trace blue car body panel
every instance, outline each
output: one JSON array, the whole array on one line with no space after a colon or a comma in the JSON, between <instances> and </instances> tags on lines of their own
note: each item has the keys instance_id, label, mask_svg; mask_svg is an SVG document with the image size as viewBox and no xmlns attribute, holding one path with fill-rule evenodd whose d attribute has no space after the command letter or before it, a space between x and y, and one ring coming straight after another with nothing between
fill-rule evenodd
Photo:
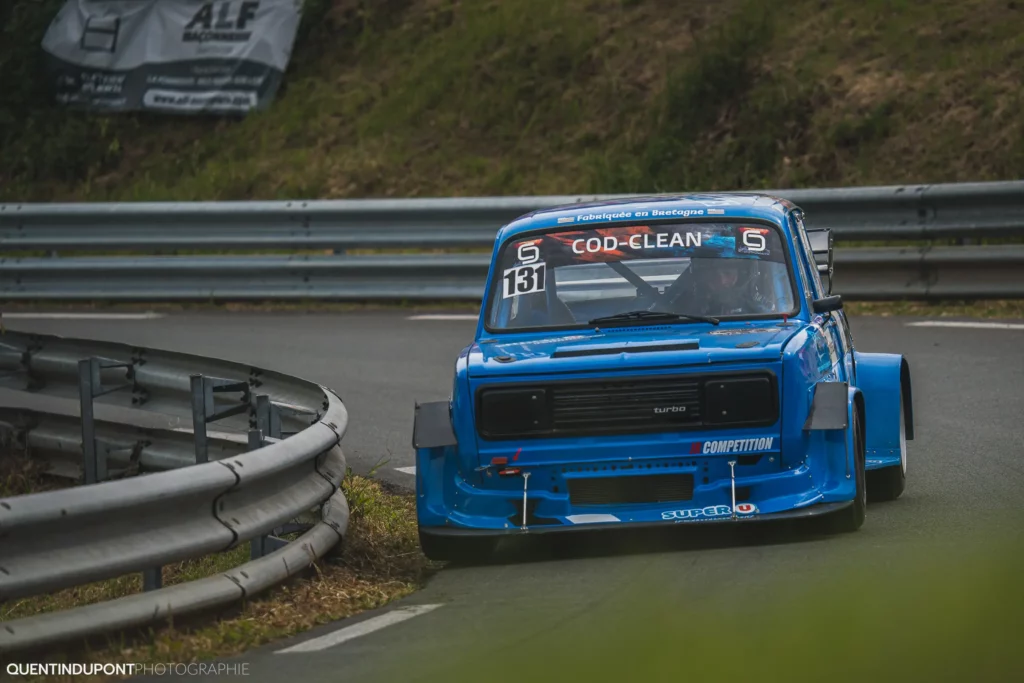
<instances>
[{"instance_id":1,"label":"blue car body panel","mask_svg":"<svg viewBox=\"0 0 1024 683\"><path fill-rule=\"evenodd\" d=\"M866 465L868 470L900 465L901 450L900 417L902 413L906 427L906 439L913 439L913 427L910 374L908 362L899 354L865 353L855 352L858 382L866 397L866 422L868 426L866 437Z\"/></svg>"},{"instance_id":2,"label":"blue car body panel","mask_svg":"<svg viewBox=\"0 0 1024 683\"><path fill-rule=\"evenodd\" d=\"M900 395L907 418L911 416L908 367L901 355L856 353L843 311L815 314L810 303L824 296L808 246L799 209L785 200L759 195L695 195L614 201L535 212L506 225L498 232L483 301L496 285L498 257L506 241L537 230L672 219L757 220L780 227L797 286L799 314L707 323L635 324L620 327L581 325L565 330L489 331L483 306L474 340L457 356L448 411L451 439L416 447L417 521L422 532L438 534L493 534L543 532L610 526L756 520L830 512L851 504L856 494L853 424L858 411L863 425L869 469L899 464ZM705 382L733 378L763 378L777 407L772 424L629 433L483 437L478 417L481 390L544 387L602 387L609 383L679 377ZM612 478L623 480L633 477L661 477L664 482L693 481L681 499L644 502L594 502L587 498ZM912 420L907 419L907 438L913 438ZM824 382L837 391L818 392ZM570 491L587 491L574 499Z\"/></svg>"}]
</instances>

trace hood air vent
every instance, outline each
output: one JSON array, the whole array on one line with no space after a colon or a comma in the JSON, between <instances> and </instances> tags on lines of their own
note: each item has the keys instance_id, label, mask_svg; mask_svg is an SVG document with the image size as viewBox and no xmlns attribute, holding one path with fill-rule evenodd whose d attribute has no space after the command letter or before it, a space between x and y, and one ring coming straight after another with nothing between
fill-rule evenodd
<instances>
[{"instance_id":1,"label":"hood air vent","mask_svg":"<svg viewBox=\"0 0 1024 683\"><path fill-rule=\"evenodd\" d=\"M693 350L699 349L699 343L695 341L686 342L639 346L623 346L577 349L558 349L552 354L552 358L559 358L604 355L613 355L621 353L638 353L672 351Z\"/></svg>"},{"instance_id":2,"label":"hood air vent","mask_svg":"<svg viewBox=\"0 0 1024 683\"><path fill-rule=\"evenodd\" d=\"M641 332L662 331L670 330L672 326L664 325L656 325L652 326L617 326L609 328L601 328L601 334L606 335L633 333Z\"/></svg>"}]
</instances>

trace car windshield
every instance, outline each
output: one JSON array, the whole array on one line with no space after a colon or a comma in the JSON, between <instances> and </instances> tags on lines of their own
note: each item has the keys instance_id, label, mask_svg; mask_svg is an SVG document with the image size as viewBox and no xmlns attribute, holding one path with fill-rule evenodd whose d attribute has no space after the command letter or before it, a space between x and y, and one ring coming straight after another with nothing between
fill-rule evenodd
<instances>
[{"instance_id":1,"label":"car windshield","mask_svg":"<svg viewBox=\"0 0 1024 683\"><path fill-rule=\"evenodd\" d=\"M582 326L610 316L632 313L631 319L658 317L651 314L732 318L795 313L796 298L779 228L761 224L701 222L577 229L547 232L505 242L501 251L488 304L487 327L492 330Z\"/></svg>"}]
</instances>

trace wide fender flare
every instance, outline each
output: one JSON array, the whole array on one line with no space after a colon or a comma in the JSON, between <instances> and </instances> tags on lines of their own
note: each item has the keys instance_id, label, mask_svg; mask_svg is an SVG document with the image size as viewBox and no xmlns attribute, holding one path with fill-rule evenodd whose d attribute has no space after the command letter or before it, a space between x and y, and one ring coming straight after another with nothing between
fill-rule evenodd
<instances>
[{"instance_id":1,"label":"wide fender flare","mask_svg":"<svg viewBox=\"0 0 1024 683\"><path fill-rule=\"evenodd\" d=\"M909 441L914 439L913 399L910 365L905 357L900 354L872 353L855 352L857 386L864 394L865 408L866 444L869 449L886 449L899 448L899 407L902 399L905 438Z\"/></svg>"}]
</instances>

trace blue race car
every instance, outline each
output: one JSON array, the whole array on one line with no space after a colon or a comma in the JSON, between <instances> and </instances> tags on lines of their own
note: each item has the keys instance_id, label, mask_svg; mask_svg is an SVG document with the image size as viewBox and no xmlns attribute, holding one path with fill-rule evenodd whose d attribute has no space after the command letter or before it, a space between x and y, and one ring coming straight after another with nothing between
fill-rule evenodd
<instances>
[{"instance_id":1,"label":"blue race car","mask_svg":"<svg viewBox=\"0 0 1024 683\"><path fill-rule=\"evenodd\" d=\"M502 535L701 522L742 522L822 515L836 531L854 531L863 525L867 501L899 498L906 484L907 440L914 439L910 368L902 355L856 352L840 295L832 295L832 238L828 229L807 230L801 210L785 199L755 194L640 197L532 212L503 227L497 234L475 339L457 358L450 401L416 405L414 433L418 527L423 551L432 559L469 559L489 553Z\"/></svg>"}]
</instances>

